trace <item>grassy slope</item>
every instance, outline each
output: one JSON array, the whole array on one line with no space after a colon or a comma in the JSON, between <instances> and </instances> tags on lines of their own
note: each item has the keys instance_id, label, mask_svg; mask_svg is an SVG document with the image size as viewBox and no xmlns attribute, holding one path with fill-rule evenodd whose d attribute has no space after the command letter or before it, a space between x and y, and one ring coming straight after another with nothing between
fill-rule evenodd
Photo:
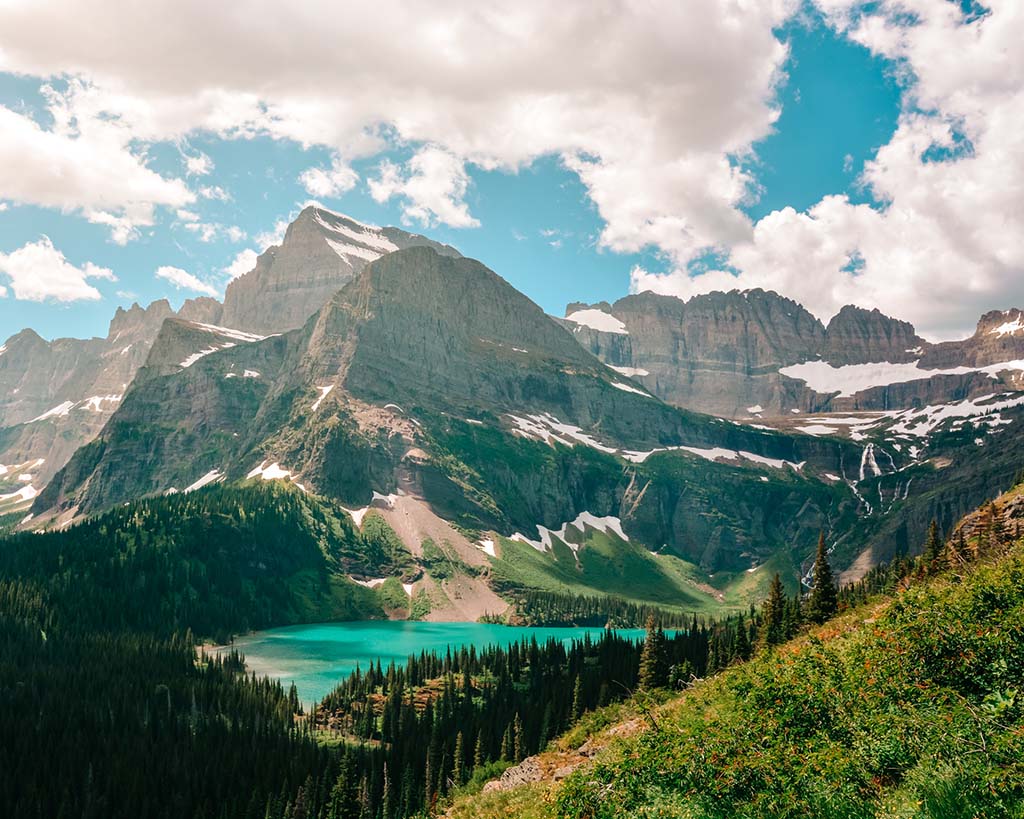
<instances>
[{"instance_id":1,"label":"grassy slope","mask_svg":"<svg viewBox=\"0 0 1024 819\"><path fill-rule=\"evenodd\" d=\"M914 586L891 601L877 601L846 614L777 650L701 683L658 710L657 727L624 739L605 736L597 740L607 746L595 764L581 767L561 785L543 784L459 801L451 815L464 819L505 816L586 818L637 817L874 817L928 819L1024 817L1024 560L1024 545L1018 543L1007 556L973 568L961 578L946 576ZM548 753L565 753L565 741Z\"/></svg>"},{"instance_id":2,"label":"grassy slope","mask_svg":"<svg viewBox=\"0 0 1024 819\"><path fill-rule=\"evenodd\" d=\"M496 586L574 593L581 595L612 595L630 601L701 613L718 613L724 607L713 595L697 587L704 579L698 568L673 556L655 555L642 546L623 541L613 534L588 530L577 561L570 549L555 537L553 552L542 554L528 544L499 537L499 559L492 562L492 578Z\"/></svg>"}]
</instances>

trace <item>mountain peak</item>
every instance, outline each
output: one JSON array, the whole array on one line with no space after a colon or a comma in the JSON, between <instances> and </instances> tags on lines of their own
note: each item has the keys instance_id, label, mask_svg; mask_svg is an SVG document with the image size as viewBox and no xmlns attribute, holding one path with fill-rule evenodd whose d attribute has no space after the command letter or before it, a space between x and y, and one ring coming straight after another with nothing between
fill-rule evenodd
<instances>
[{"instance_id":1,"label":"mountain peak","mask_svg":"<svg viewBox=\"0 0 1024 819\"><path fill-rule=\"evenodd\" d=\"M413 246L427 246L446 256L458 256L456 249L394 227L377 227L317 205L307 205L287 228L281 244L270 248L259 257L253 270L232 281L227 288L221 320L225 325L263 334L282 332L300 327L343 286L350 281L369 263L390 252Z\"/></svg>"}]
</instances>

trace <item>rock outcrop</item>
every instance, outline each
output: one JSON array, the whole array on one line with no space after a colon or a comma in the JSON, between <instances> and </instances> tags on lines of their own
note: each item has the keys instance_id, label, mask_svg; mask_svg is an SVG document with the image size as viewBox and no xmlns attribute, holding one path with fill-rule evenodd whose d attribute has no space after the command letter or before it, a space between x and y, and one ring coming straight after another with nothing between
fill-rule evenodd
<instances>
[{"instance_id":1,"label":"rock outcrop","mask_svg":"<svg viewBox=\"0 0 1024 819\"><path fill-rule=\"evenodd\" d=\"M660 398L681 407L726 417L781 416L791 412L839 412L900 409L972 398L1024 386L1024 316L1019 310L997 311L983 316L973 337L960 341L931 344L917 335L912 324L848 304L824 326L799 304L770 292L753 290L699 295L687 301L648 292L626 297L610 305L569 304L564 321L580 344L609 365L639 381ZM817 371L829 377L806 380L783 370L807 362L823 362L834 369ZM855 391L846 390L850 368L874 364L868 378L858 377ZM992 367L1008 361L1012 365L1005 373Z\"/></svg>"},{"instance_id":2,"label":"rock outcrop","mask_svg":"<svg viewBox=\"0 0 1024 819\"><path fill-rule=\"evenodd\" d=\"M259 256L253 270L232 281L226 289L221 324L266 335L298 328L370 262L389 252L413 246L428 246L445 255L459 256L454 248L393 227L375 227L316 206L309 206L289 225L281 245L271 247Z\"/></svg>"}]
</instances>

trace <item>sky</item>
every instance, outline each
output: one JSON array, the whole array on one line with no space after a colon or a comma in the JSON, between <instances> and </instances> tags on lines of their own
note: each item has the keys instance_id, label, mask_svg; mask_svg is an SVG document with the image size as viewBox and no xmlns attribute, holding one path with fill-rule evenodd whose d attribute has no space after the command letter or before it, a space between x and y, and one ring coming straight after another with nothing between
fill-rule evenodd
<instances>
[{"instance_id":1,"label":"sky","mask_svg":"<svg viewBox=\"0 0 1024 819\"><path fill-rule=\"evenodd\" d=\"M438 239L487 264L549 312L561 316L568 301L609 301L646 289L687 299L701 292L762 287L798 300L824 321L850 302L911 321L931 340L965 336L984 311L1024 305L1024 54L1024 4L1017 0L711 0L470 3L436 0L427 15L414 0L207 3L179 0L126 5L108 0L0 0L0 340L28 325L45 337L103 335L116 306L222 294L229 280L246 272L306 202L315 201L366 222L398 225Z\"/></svg>"}]
</instances>

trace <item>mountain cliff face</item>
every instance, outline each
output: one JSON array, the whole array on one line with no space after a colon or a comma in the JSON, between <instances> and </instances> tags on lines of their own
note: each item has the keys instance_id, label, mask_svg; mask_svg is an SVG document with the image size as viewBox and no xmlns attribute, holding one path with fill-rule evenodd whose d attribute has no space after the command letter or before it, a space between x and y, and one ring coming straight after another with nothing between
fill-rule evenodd
<instances>
[{"instance_id":1,"label":"mountain cliff face","mask_svg":"<svg viewBox=\"0 0 1024 819\"><path fill-rule=\"evenodd\" d=\"M682 407L725 417L744 418L812 412L888 411L971 398L1019 388L1024 364L1024 319L1020 310L986 313L972 338L932 345L919 337L909 323L853 306L846 306L825 326L797 303L761 290L701 295L686 301L647 292L629 296L610 305L569 304L564 320L582 345L611 366L637 379L662 399Z\"/></svg>"},{"instance_id":2,"label":"mountain cliff face","mask_svg":"<svg viewBox=\"0 0 1024 819\"><path fill-rule=\"evenodd\" d=\"M36 491L62 466L77 448L95 436L122 399L137 370L145 359L164 319L175 314L166 300L159 300L144 308L134 304L129 310L119 308L112 320L106 338L80 339L63 338L48 342L31 330L23 330L7 340L0 355L0 464L29 464L31 468L18 473L31 475L30 480L22 482ZM0 476L0 490L4 489L4 476Z\"/></svg>"},{"instance_id":3,"label":"mountain cliff face","mask_svg":"<svg viewBox=\"0 0 1024 819\"><path fill-rule=\"evenodd\" d=\"M106 338L44 340L28 328L10 338L0 351L0 466L8 466L7 478L0 473L0 496L16 489L30 494L39 490L66 462L76 449L97 435L145 361L165 319L176 317L201 326L243 328L242 336L270 334L298 327L371 260L401 247L428 246L445 255L459 256L455 249L398 229L371 227L321 208L308 207L292 223L281 246L268 249L259 259L255 269L229 284L224 304L210 297L188 299L176 313L165 299L146 307L117 308ZM17 482L8 476L31 474L31 481Z\"/></svg>"},{"instance_id":4,"label":"mountain cliff face","mask_svg":"<svg viewBox=\"0 0 1024 819\"><path fill-rule=\"evenodd\" d=\"M854 521L858 500L844 483L823 476L859 459L859 449L850 443L765 432L668 407L584 351L566 330L499 277L477 262L414 246L371 263L299 330L249 341L197 337L197 325L169 319L127 397L96 440L80 450L34 504L39 521L65 521L118 504L128 498L191 489L205 481L283 478L352 506L413 504L408 514L452 520L468 531L536 539L537 526L554 532L583 513L617 517L632 537L709 567L747 568L785 545L808 545L828 521Z\"/></svg>"},{"instance_id":5,"label":"mountain cliff face","mask_svg":"<svg viewBox=\"0 0 1024 819\"><path fill-rule=\"evenodd\" d=\"M458 256L456 249L393 227L380 228L368 225L319 207L309 206L289 225L281 245L268 248L258 259L255 269L231 282L226 289L221 324L263 334L286 331L299 327L340 288L349 281L370 262L389 252L413 246L428 246L445 255Z\"/></svg>"}]
</instances>

